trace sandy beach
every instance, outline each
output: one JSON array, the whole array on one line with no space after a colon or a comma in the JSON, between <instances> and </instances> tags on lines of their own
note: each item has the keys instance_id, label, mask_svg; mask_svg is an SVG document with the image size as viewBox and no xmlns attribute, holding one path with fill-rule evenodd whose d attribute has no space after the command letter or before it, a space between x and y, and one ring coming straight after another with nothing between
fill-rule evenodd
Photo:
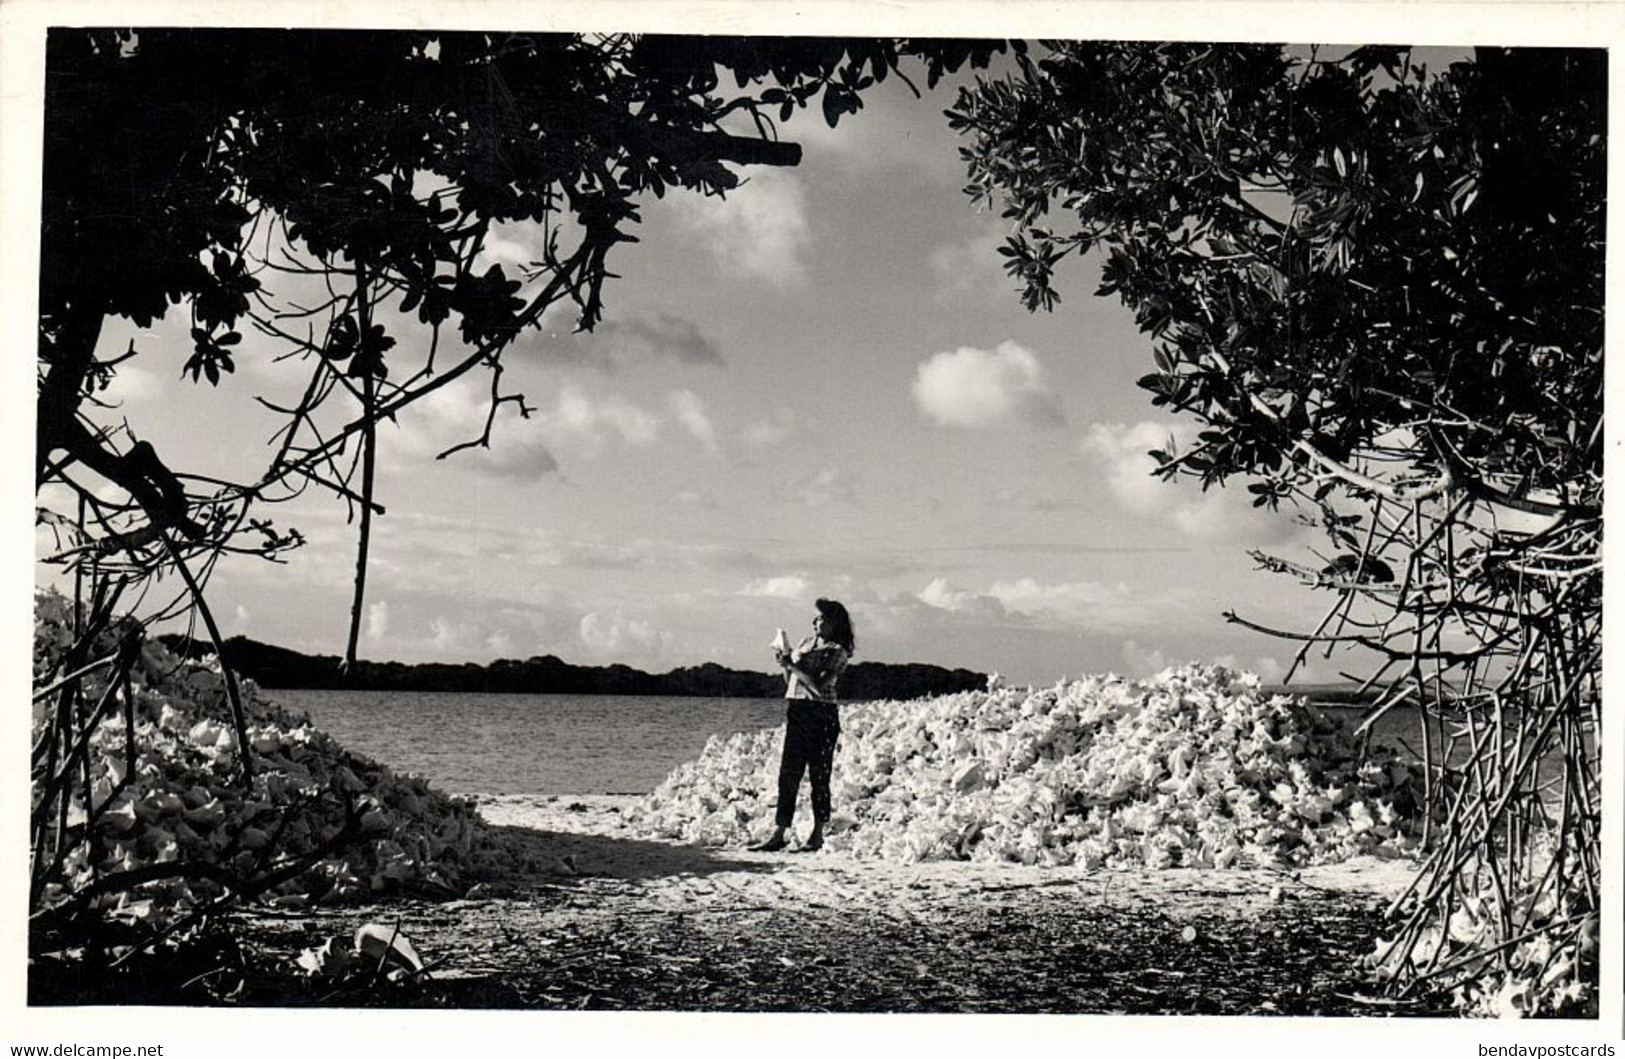
<instances>
[{"instance_id":1,"label":"sandy beach","mask_svg":"<svg viewBox=\"0 0 1625 1059\"><path fill-rule=\"evenodd\" d=\"M635 798L620 796L486 796L478 809L510 852L512 869L477 885L461 900L408 900L255 918L249 935L267 958L287 960L326 937L348 937L364 921L400 929L428 964L431 974L413 983L336 995L312 979L302 995L265 998L275 1003L696 1011L1039 1012L1115 1014L1422 1014L1376 997L1352 964L1381 930L1380 911L1411 880L1414 864L1370 857L1293 872L1258 870L1096 870L962 862L888 863L831 852L761 854L742 849L711 849L646 838L626 819Z\"/></svg>"}]
</instances>

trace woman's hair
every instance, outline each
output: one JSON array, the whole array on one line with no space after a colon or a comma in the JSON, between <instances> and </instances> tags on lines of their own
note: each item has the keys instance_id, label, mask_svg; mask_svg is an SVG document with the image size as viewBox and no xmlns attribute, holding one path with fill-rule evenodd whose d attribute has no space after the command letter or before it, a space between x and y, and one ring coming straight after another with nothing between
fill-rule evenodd
<instances>
[{"instance_id":1,"label":"woman's hair","mask_svg":"<svg viewBox=\"0 0 1625 1059\"><path fill-rule=\"evenodd\" d=\"M850 654L855 651L855 640L850 617L844 605L837 601L821 598L815 601L816 608L825 621L824 638L840 645Z\"/></svg>"}]
</instances>

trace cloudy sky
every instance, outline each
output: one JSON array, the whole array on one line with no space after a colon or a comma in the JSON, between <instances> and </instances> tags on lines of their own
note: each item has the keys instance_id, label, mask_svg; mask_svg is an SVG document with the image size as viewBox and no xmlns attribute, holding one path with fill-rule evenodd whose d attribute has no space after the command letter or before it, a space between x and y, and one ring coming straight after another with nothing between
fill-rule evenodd
<instances>
[{"instance_id":1,"label":"cloudy sky","mask_svg":"<svg viewBox=\"0 0 1625 1059\"><path fill-rule=\"evenodd\" d=\"M1284 516L1261 516L1240 496L1152 480L1146 451L1189 428L1159 414L1132 381L1150 370L1150 347L1117 303L1093 297L1096 263L1078 261L1059 276L1064 302L1054 314L1027 314L1000 268L1001 219L970 208L954 137L942 116L951 88L917 99L892 78L835 131L804 114L783 129L806 148L799 168L759 171L725 201L684 195L647 203L641 243L618 247L604 325L583 338L561 314L506 355L505 387L525 393L535 416L501 415L491 447L436 461L436 452L479 434L488 380L450 387L382 429L377 496L389 513L376 522L362 653L372 659L474 661L553 654L578 663L622 662L656 671L707 661L765 670L774 627L805 631L819 595L845 600L855 616L860 659L964 666L1038 684L1093 670L1146 674L1174 661L1223 659L1275 678L1290 655L1286 645L1223 623L1226 608L1272 625L1303 625L1317 604L1294 584L1253 570L1249 546L1297 554L1309 540ZM136 436L152 441L172 466L225 476L250 476L266 459L274 420L252 397L288 397L307 372L248 344L218 390L174 383L190 345L179 317L144 335L111 326L105 350L141 349L109 392ZM233 558L215 572L210 596L226 630L309 652L343 653L357 530L339 503L313 493L276 511L311 541L284 566ZM532 260L537 233L513 226L489 246L492 261Z\"/></svg>"}]
</instances>

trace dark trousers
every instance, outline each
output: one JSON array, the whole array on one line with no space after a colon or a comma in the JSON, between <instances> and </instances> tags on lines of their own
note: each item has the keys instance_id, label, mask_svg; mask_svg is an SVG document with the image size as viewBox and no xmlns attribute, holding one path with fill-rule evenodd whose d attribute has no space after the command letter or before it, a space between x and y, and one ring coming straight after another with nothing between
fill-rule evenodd
<instances>
[{"instance_id":1,"label":"dark trousers","mask_svg":"<svg viewBox=\"0 0 1625 1059\"><path fill-rule=\"evenodd\" d=\"M779 793L775 822L778 827L788 828L792 824L803 772L810 772L812 810L815 822L822 824L831 817L831 781L834 754L840 731L837 704L810 700L790 699L787 710L787 723L778 782Z\"/></svg>"}]
</instances>

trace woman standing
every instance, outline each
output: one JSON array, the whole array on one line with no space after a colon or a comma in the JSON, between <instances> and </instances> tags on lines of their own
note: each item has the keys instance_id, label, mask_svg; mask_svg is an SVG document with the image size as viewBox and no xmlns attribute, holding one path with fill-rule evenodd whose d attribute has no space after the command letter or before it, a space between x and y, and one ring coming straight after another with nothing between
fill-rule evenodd
<instances>
[{"instance_id":1,"label":"woman standing","mask_svg":"<svg viewBox=\"0 0 1625 1059\"><path fill-rule=\"evenodd\" d=\"M830 786L835 748L840 732L836 685L854 650L854 636L848 611L840 602L818 598L812 635L788 652L775 647L775 656L787 675L787 722L778 781L778 799L773 836L751 849L770 853L787 848L786 833L792 823L803 771L810 773L814 827L800 851L813 851L822 847L824 827L831 814Z\"/></svg>"}]
</instances>

